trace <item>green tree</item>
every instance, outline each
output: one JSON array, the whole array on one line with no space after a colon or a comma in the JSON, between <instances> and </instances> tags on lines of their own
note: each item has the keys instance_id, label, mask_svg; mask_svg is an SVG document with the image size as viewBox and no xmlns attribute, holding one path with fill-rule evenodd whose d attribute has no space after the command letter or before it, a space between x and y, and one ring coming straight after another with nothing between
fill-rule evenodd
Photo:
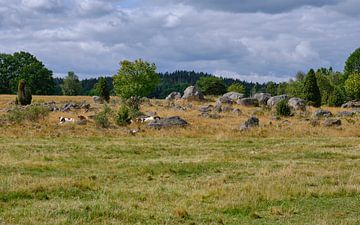
<instances>
[{"instance_id":1,"label":"green tree","mask_svg":"<svg viewBox=\"0 0 360 225\"><path fill-rule=\"evenodd\" d=\"M226 85L222 79L218 77L212 76L203 76L205 77L200 77L200 78L196 83L197 87L201 90L200 91L206 95L220 95L226 93L227 90Z\"/></svg>"},{"instance_id":2,"label":"green tree","mask_svg":"<svg viewBox=\"0 0 360 225\"><path fill-rule=\"evenodd\" d=\"M144 97L149 95L156 87L160 83L160 78L156 71L156 65L153 63L151 64L148 62L138 59L133 62L126 60L120 62L121 67L118 72L113 79L114 89L117 95L124 99L128 99L133 96Z\"/></svg>"},{"instance_id":3,"label":"green tree","mask_svg":"<svg viewBox=\"0 0 360 225\"><path fill-rule=\"evenodd\" d=\"M297 81L291 80L287 84L285 93L291 97L295 97L302 98L303 96L303 89L304 85L303 82L296 80Z\"/></svg>"},{"instance_id":4,"label":"green tree","mask_svg":"<svg viewBox=\"0 0 360 225\"><path fill-rule=\"evenodd\" d=\"M341 106L345 101L345 95L343 91L340 87L336 86L335 86L332 92L329 97L327 104L330 106Z\"/></svg>"},{"instance_id":5,"label":"green tree","mask_svg":"<svg viewBox=\"0 0 360 225\"><path fill-rule=\"evenodd\" d=\"M304 99L308 101L308 103L316 107L320 107L321 105L321 96L319 88L317 84L317 80L316 78L315 71L312 69L310 69L310 70L305 78L304 83L303 91L303 95Z\"/></svg>"},{"instance_id":6,"label":"green tree","mask_svg":"<svg viewBox=\"0 0 360 225\"><path fill-rule=\"evenodd\" d=\"M345 63L344 74L345 78L347 78L354 73L360 73L360 48L358 48L352 53L350 55Z\"/></svg>"},{"instance_id":7,"label":"green tree","mask_svg":"<svg viewBox=\"0 0 360 225\"><path fill-rule=\"evenodd\" d=\"M349 77L345 82L345 89L347 96L353 99L360 99L360 73L358 72L350 75Z\"/></svg>"},{"instance_id":8,"label":"green tree","mask_svg":"<svg viewBox=\"0 0 360 225\"><path fill-rule=\"evenodd\" d=\"M103 100L104 100L108 103L110 99L110 94L107 86L107 82L105 78L104 77L100 77L98 82L95 86L96 91Z\"/></svg>"},{"instance_id":9,"label":"green tree","mask_svg":"<svg viewBox=\"0 0 360 225\"><path fill-rule=\"evenodd\" d=\"M18 91L16 101L17 104L23 105L27 105L31 104L32 98L31 91L29 87L27 85L26 81L22 79L22 80L19 81L18 87Z\"/></svg>"},{"instance_id":10,"label":"green tree","mask_svg":"<svg viewBox=\"0 0 360 225\"><path fill-rule=\"evenodd\" d=\"M270 81L268 83L267 81L266 88L266 92L272 95L273 96L275 96L277 93L277 85L274 83L276 82Z\"/></svg>"},{"instance_id":11,"label":"green tree","mask_svg":"<svg viewBox=\"0 0 360 225\"><path fill-rule=\"evenodd\" d=\"M0 54L0 93L15 93L17 89L18 82L22 79L27 80L27 85L30 89L33 94L46 95L53 94L55 85L52 75L52 71L48 70L41 61L40 61L34 56L27 52L17 52L12 55L4 54Z\"/></svg>"},{"instance_id":12,"label":"green tree","mask_svg":"<svg viewBox=\"0 0 360 225\"><path fill-rule=\"evenodd\" d=\"M322 104L324 105L329 103L329 99L331 95L334 90L334 87L331 82L329 78L329 74L324 73L320 70L319 69L316 73L316 76L317 84L319 88L321 96Z\"/></svg>"},{"instance_id":13,"label":"green tree","mask_svg":"<svg viewBox=\"0 0 360 225\"><path fill-rule=\"evenodd\" d=\"M279 116L290 116L291 114L291 110L288 104L288 100L283 100L279 102L276 106L276 114Z\"/></svg>"},{"instance_id":14,"label":"green tree","mask_svg":"<svg viewBox=\"0 0 360 225\"><path fill-rule=\"evenodd\" d=\"M67 76L64 80L62 85L61 86L62 91L63 95L70 96L75 96L80 94L81 92L82 87L78 77L74 72L70 71Z\"/></svg>"},{"instance_id":15,"label":"green tree","mask_svg":"<svg viewBox=\"0 0 360 225\"><path fill-rule=\"evenodd\" d=\"M245 88L242 84L238 83L234 83L230 85L227 89L228 92L232 92L245 93Z\"/></svg>"}]
</instances>

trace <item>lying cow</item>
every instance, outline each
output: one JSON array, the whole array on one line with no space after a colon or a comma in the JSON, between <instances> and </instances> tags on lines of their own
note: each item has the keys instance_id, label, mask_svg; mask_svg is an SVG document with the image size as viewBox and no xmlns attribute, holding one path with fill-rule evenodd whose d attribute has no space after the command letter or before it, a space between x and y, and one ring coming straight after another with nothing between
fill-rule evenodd
<instances>
[{"instance_id":1,"label":"lying cow","mask_svg":"<svg viewBox=\"0 0 360 225\"><path fill-rule=\"evenodd\" d=\"M158 116L142 116L138 117L134 120L136 121L130 121L133 122L140 123L144 123L156 120L158 120L161 118Z\"/></svg>"},{"instance_id":2,"label":"lying cow","mask_svg":"<svg viewBox=\"0 0 360 225\"><path fill-rule=\"evenodd\" d=\"M59 118L59 124L72 123L76 122L75 121L75 119L74 118L60 117Z\"/></svg>"}]
</instances>

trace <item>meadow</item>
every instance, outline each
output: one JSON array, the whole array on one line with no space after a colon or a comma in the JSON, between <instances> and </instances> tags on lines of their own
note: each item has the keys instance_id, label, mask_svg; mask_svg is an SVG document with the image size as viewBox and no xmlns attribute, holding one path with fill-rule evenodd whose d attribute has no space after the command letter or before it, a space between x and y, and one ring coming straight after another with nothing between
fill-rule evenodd
<instances>
[{"instance_id":1,"label":"meadow","mask_svg":"<svg viewBox=\"0 0 360 225\"><path fill-rule=\"evenodd\" d=\"M360 224L360 140L359 117L342 118L342 127L311 126L308 121L297 115L277 121L271 120L272 112L266 109L236 106L243 114L223 113L221 119L213 119L199 117L198 107L204 103L177 102L188 110L177 110L162 100L153 100L142 106L142 112L155 111L162 117L179 115L190 123L189 127L157 130L144 127L134 136L129 134L127 128L113 126L108 129L97 128L92 122L82 126L69 124L62 126L58 124L58 116L75 117L80 114L89 115L101 110L102 105L93 105L90 97L34 96L34 102L44 102L53 100L60 104L71 101L79 102L85 100L91 103L94 109L86 113L79 111L50 113L49 117L37 122L26 122L19 124L0 124L0 224ZM260 127L244 132L239 131L240 124L253 114L260 118ZM0 109L5 109L14 96L2 95L0 99ZM110 105L115 111L118 106L115 98ZM342 110L338 108L328 108L334 113ZM315 109L310 108L309 115ZM2 110L1 115L7 114Z\"/></svg>"}]
</instances>

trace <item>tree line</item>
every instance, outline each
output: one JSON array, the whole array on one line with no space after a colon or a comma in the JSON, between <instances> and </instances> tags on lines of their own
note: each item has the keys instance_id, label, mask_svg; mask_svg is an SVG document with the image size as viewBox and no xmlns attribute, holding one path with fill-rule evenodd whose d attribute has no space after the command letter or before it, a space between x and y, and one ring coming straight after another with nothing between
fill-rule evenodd
<instances>
[{"instance_id":1,"label":"tree line","mask_svg":"<svg viewBox=\"0 0 360 225\"><path fill-rule=\"evenodd\" d=\"M118 74L113 76L86 79L80 80L76 74L70 71L65 78L53 78L53 72L45 67L43 63L34 56L26 52L19 52L12 54L0 54L0 94L15 94L18 88L18 84L21 80L25 80L29 90L31 93L41 95L101 95L100 91L104 89L111 95L120 94L127 98L133 95L150 97L151 98L165 98L170 92L183 92L189 85L197 85L201 91L208 95L219 95L229 91L234 91L244 93L247 97L259 92L265 92L274 95L286 94L291 97L297 97L306 99L311 104L315 106L325 105L334 106L339 106L347 100L354 99L360 99L360 48L352 53L347 60L344 67L344 72L335 71L331 68L310 69L307 73L299 72L290 81L277 83L271 81L266 83L258 83L242 81L237 79L219 77L206 73L191 71L176 71L172 73L157 73L155 64L138 60L132 62L125 60L121 62L120 68ZM99 84L103 88L98 88Z\"/></svg>"}]
</instances>

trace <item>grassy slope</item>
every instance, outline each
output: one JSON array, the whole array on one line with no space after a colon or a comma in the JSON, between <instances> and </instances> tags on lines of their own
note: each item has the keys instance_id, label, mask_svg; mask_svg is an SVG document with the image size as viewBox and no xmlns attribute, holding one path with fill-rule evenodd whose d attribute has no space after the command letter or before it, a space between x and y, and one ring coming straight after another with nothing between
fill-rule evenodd
<instances>
[{"instance_id":1,"label":"grassy slope","mask_svg":"<svg viewBox=\"0 0 360 225\"><path fill-rule=\"evenodd\" d=\"M329 138L259 138L251 137L243 138L135 137L98 137L66 138L62 137L14 138L0 136L0 224L50 224L92 224L252 224L360 224L360 162L359 137Z\"/></svg>"}]
</instances>

